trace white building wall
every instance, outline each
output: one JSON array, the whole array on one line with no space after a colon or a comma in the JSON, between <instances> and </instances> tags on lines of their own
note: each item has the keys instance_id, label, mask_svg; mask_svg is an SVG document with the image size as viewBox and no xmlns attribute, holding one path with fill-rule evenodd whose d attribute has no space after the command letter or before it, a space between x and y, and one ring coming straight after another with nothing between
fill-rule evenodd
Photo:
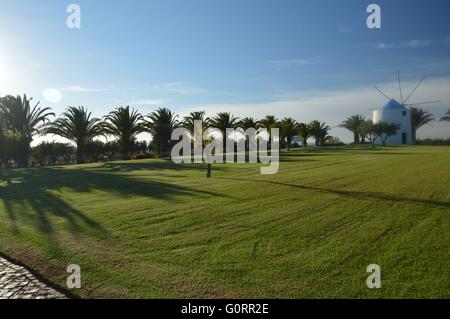
<instances>
[{"instance_id":1,"label":"white building wall","mask_svg":"<svg viewBox=\"0 0 450 319\"><path fill-rule=\"evenodd\" d=\"M411 117L409 109L406 108L402 109L382 109L384 108L373 111L373 123L385 122L390 123L395 123L401 126L397 134L387 139L387 145L402 145L402 134L405 133L407 138L406 140L406 144L411 145L413 144L412 136ZM381 140L379 138L375 141L377 144L381 144Z\"/></svg>"}]
</instances>

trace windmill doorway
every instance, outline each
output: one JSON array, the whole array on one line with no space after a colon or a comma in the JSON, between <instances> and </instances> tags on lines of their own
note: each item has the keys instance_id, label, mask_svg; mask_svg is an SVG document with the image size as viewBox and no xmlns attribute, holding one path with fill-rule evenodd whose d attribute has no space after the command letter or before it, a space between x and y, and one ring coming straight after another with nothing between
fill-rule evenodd
<instances>
[{"instance_id":1,"label":"windmill doorway","mask_svg":"<svg viewBox=\"0 0 450 319\"><path fill-rule=\"evenodd\" d=\"M407 133L402 133L402 145L406 145L407 143Z\"/></svg>"}]
</instances>

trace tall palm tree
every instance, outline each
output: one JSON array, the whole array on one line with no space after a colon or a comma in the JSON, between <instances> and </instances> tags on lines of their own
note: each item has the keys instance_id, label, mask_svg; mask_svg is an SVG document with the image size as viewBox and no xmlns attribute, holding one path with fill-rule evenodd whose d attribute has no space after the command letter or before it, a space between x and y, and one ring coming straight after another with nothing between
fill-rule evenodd
<instances>
[{"instance_id":1,"label":"tall palm tree","mask_svg":"<svg viewBox=\"0 0 450 319\"><path fill-rule=\"evenodd\" d=\"M258 122L252 117L245 117L238 122L237 126L243 130L244 132L249 129L253 129L258 130L259 128ZM245 150L248 151L249 149L250 138L249 136L245 136Z\"/></svg>"},{"instance_id":2,"label":"tall palm tree","mask_svg":"<svg viewBox=\"0 0 450 319\"><path fill-rule=\"evenodd\" d=\"M91 112L81 106L79 107L70 107L55 121L47 126L45 133L57 135L67 139L75 143L77 148L76 153L76 159L78 164L85 163L86 146L96 137L104 133L103 125L99 119L91 117Z\"/></svg>"},{"instance_id":3,"label":"tall palm tree","mask_svg":"<svg viewBox=\"0 0 450 319\"><path fill-rule=\"evenodd\" d=\"M182 122L180 124L181 127L188 129L191 135L192 139L194 135L194 127L195 121L201 121L202 125L202 131L204 131L209 127L210 123L210 119L206 116L204 111L195 111L197 112L193 112L189 113L189 115L184 117Z\"/></svg>"},{"instance_id":4,"label":"tall palm tree","mask_svg":"<svg viewBox=\"0 0 450 319\"><path fill-rule=\"evenodd\" d=\"M198 132L201 136L200 138L202 142L202 146L204 146L209 142L203 139L204 132L209 128L210 119L206 116L204 111L197 111L193 112L190 112L189 115L184 117L179 126L188 130L189 134L188 138L191 140L191 148L195 148L195 122L200 120L201 126L200 131Z\"/></svg>"},{"instance_id":5,"label":"tall palm tree","mask_svg":"<svg viewBox=\"0 0 450 319\"><path fill-rule=\"evenodd\" d=\"M153 138L153 142L157 149L158 153L162 155L166 155L171 149L171 136L173 131L179 126L178 117L175 113L166 108L159 108L159 109L149 114L148 113L148 118L144 124L147 131L151 134Z\"/></svg>"},{"instance_id":6,"label":"tall palm tree","mask_svg":"<svg viewBox=\"0 0 450 319\"><path fill-rule=\"evenodd\" d=\"M277 118L273 115L267 115L266 117L258 121L258 125L262 128L265 128L270 131L270 129L274 128L278 128L280 127L280 123Z\"/></svg>"},{"instance_id":7,"label":"tall palm tree","mask_svg":"<svg viewBox=\"0 0 450 319\"><path fill-rule=\"evenodd\" d=\"M311 134L315 139L315 145L318 146L323 145L323 144L326 140L328 133L331 129L326 123L323 123L319 121L315 120L309 124L310 128Z\"/></svg>"},{"instance_id":8,"label":"tall palm tree","mask_svg":"<svg viewBox=\"0 0 450 319\"><path fill-rule=\"evenodd\" d=\"M305 147L309 146L308 145L307 143L308 139L311 135L311 133L309 125L306 123L299 123L298 127L298 131L299 135L302 140L304 148Z\"/></svg>"},{"instance_id":9,"label":"tall palm tree","mask_svg":"<svg viewBox=\"0 0 450 319\"><path fill-rule=\"evenodd\" d=\"M284 118L281 122L281 129L283 138L287 140L286 141L288 151L290 151L290 149L293 137L298 134L299 126L298 122L292 118Z\"/></svg>"},{"instance_id":10,"label":"tall palm tree","mask_svg":"<svg viewBox=\"0 0 450 319\"><path fill-rule=\"evenodd\" d=\"M43 127L44 127L50 116L54 116L54 113L50 111L51 109L47 107L41 108L39 106L39 102L32 107L30 103L33 98L27 99L27 95L23 95L23 99L21 96L7 96L1 99L0 100L0 116L3 120L5 128L17 136L19 140L19 151L17 155L17 160L19 167L28 167L28 159L30 152L30 144L32 141L34 135L39 134Z\"/></svg>"},{"instance_id":11,"label":"tall palm tree","mask_svg":"<svg viewBox=\"0 0 450 319\"><path fill-rule=\"evenodd\" d=\"M226 147L226 140L227 138L226 133L226 129L228 128L233 129L237 127L239 122L239 119L233 115L227 112L219 112L215 117L211 118L210 123L210 127L214 128L220 131L222 135L223 141L223 152L225 157Z\"/></svg>"},{"instance_id":12,"label":"tall palm tree","mask_svg":"<svg viewBox=\"0 0 450 319\"><path fill-rule=\"evenodd\" d=\"M268 147L271 148L272 130L272 129L276 128L280 128L280 123L277 118L273 115L267 115L266 117L258 121L258 124L260 128L264 128L267 129L268 133Z\"/></svg>"},{"instance_id":13,"label":"tall palm tree","mask_svg":"<svg viewBox=\"0 0 450 319\"><path fill-rule=\"evenodd\" d=\"M345 120L341 123L340 127L344 128L350 131L354 134L354 143L356 144L360 143L360 138L359 131L360 127L365 121L365 117L361 115L353 115Z\"/></svg>"},{"instance_id":14,"label":"tall palm tree","mask_svg":"<svg viewBox=\"0 0 450 319\"><path fill-rule=\"evenodd\" d=\"M123 159L127 160L131 158L131 154L133 143L135 142L137 134L142 133L144 129L142 122L143 118L141 114L133 109L131 111L129 106L124 107L120 107L105 116L104 129L104 133L111 135L117 138L122 148Z\"/></svg>"},{"instance_id":15,"label":"tall palm tree","mask_svg":"<svg viewBox=\"0 0 450 319\"><path fill-rule=\"evenodd\" d=\"M450 109L449 109L445 116L444 116L439 120L442 121L450 121Z\"/></svg>"},{"instance_id":16,"label":"tall palm tree","mask_svg":"<svg viewBox=\"0 0 450 319\"><path fill-rule=\"evenodd\" d=\"M412 130L412 135L413 143L417 142L416 141L416 134L418 129L423 126L430 123L430 122L434 121L434 118L432 114L422 109L413 107L410 107L411 120Z\"/></svg>"},{"instance_id":17,"label":"tall palm tree","mask_svg":"<svg viewBox=\"0 0 450 319\"><path fill-rule=\"evenodd\" d=\"M246 130L252 128L257 129L259 128L258 121L256 120L252 117L245 117L238 122L237 126L245 131Z\"/></svg>"}]
</instances>

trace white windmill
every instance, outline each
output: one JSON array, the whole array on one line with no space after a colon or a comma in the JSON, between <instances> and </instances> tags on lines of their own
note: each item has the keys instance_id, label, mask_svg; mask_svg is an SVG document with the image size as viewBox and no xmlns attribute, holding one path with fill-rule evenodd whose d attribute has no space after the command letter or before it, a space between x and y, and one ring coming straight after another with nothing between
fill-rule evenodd
<instances>
[{"instance_id":1,"label":"white windmill","mask_svg":"<svg viewBox=\"0 0 450 319\"><path fill-rule=\"evenodd\" d=\"M388 103L382 107L373 111L373 123L385 122L398 124L400 127L396 135L390 137L387 144L394 145L409 145L413 144L413 137L410 107L413 106L435 103L440 101L433 101L417 103L407 103L426 78L422 78L408 96L404 100L399 70L397 70L399 91L400 95L400 102L388 96L380 89L376 85L375 87L388 101ZM381 140L377 139L376 142L381 144Z\"/></svg>"}]
</instances>

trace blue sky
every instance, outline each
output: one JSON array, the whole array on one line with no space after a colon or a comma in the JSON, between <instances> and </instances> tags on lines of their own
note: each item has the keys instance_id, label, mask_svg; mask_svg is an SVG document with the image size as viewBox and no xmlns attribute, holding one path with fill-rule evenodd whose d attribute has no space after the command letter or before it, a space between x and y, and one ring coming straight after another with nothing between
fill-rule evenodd
<instances>
[{"instance_id":1,"label":"blue sky","mask_svg":"<svg viewBox=\"0 0 450 319\"><path fill-rule=\"evenodd\" d=\"M360 113L370 117L370 109L386 102L372 87L378 83L391 97L399 96L395 86L395 71L400 68L406 92L423 76L427 78L413 102L438 99L443 102L425 107L439 117L450 107L450 2L446 0L418 1L405 0L387 1L336 0L286 1L226 0L154 1L74 0L8 1L0 0L0 94L27 93L60 113L69 105L85 105L98 117L117 106L131 104L146 114L160 106L167 106L182 115L194 109L202 109L211 114L218 111L231 111L240 116L262 116L270 112L280 117L293 115L299 122L319 118L334 127L344 118L354 113ZM382 11L382 30L369 30L366 25L366 6L371 3L380 4ZM81 29L67 29L66 24L66 8L71 2L81 6ZM450 129L442 123L436 123L419 131L419 137L450 137ZM63 97L58 101L48 101L48 88L56 89ZM348 141L351 136L342 129L334 129L332 133Z\"/></svg>"}]
</instances>

